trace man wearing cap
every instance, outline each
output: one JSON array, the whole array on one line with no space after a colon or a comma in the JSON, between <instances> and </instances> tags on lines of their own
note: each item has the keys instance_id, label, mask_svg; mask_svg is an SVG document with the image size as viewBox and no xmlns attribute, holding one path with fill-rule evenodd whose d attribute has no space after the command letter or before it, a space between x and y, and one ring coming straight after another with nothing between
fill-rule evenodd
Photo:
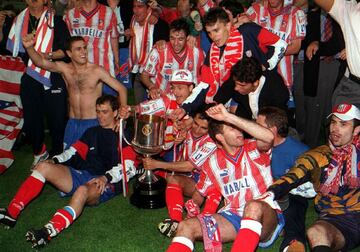
<instances>
[{"instance_id":1,"label":"man wearing cap","mask_svg":"<svg viewBox=\"0 0 360 252\"><path fill-rule=\"evenodd\" d=\"M191 95L194 85L193 77L190 71L185 69L181 69L179 70L175 70L172 75L170 81L171 88L171 92L167 94L163 94L157 99L146 101L141 103L135 107L136 113L152 115L165 116L171 120L167 120L167 126L165 132L165 149L168 150L174 146L174 142L177 136L182 132L178 132L185 129L180 129L180 127L174 127L175 121L177 126L180 122L176 120L173 116L173 111L179 108L187 98ZM130 106L125 106L121 108L120 115L121 118L126 118L129 116ZM188 118L184 117L184 121Z\"/></svg>"},{"instance_id":2,"label":"man wearing cap","mask_svg":"<svg viewBox=\"0 0 360 252\"><path fill-rule=\"evenodd\" d=\"M334 108L330 116L330 133L327 145L323 145L304 153L297 160L294 167L286 174L280 178L269 187L267 192L258 199L248 203L245 208L244 218L241 222L241 227L233 247L233 251L254 251L257 246L258 242L269 236L274 230L269 230L264 224L272 220L269 211L273 211L270 204L287 194L290 190L307 181L312 181L317 194L315 198L315 208L319 213L319 217L306 232L312 252L347 251L360 246L360 206L359 202L360 192L360 171L359 167L360 155L360 143L359 139L360 125L360 110L356 106L348 104L340 104Z\"/></svg>"},{"instance_id":3,"label":"man wearing cap","mask_svg":"<svg viewBox=\"0 0 360 252\"><path fill-rule=\"evenodd\" d=\"M160 19L156 24L150 24L148 20L151 14L151 9L147 0L133 0L133 16L130 25L130 29L125 30L125 37L130 38L129 51L129 68L132 74L135 101L136 105L145 100L146 96L145 87L140 78L145 63L150 51L155 43L160 40L164 40L168 41L169 33L169 28L166 22Z\"/></svg>"}]
</instances>

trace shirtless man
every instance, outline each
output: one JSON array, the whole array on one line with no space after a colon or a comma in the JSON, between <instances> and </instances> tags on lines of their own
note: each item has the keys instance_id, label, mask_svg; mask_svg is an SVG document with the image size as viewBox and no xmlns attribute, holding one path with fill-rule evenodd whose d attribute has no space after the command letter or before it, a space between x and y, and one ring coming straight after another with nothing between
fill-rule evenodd
<instances>
[{"instance_id":1,"label":"shirtless man","mask_svg":"<svg viewBox=\"0 0 360 252\"><path fill-rule=\"evenodd\" d=\"M95 110L96 105L95 101L102 93L103 81L119 93L118 99L120 104L123 106L127 104L127 91L125 87L115 79L103 68L97 65L88 62L87 51L87 47L86 43L82 37L70 37L66 50L67 55L71 58L71 62L67 63L59 61L53 62L42 57L39 53L35 51L34 46L35 40L31 33L23 37L23 44L35 65L49 71L60 73L65 81L68 92L69 100L69 120L65 130L64 145L65 149L77 140L84 132L87 128L98 125Z\"/></svg>"}]
</instances>

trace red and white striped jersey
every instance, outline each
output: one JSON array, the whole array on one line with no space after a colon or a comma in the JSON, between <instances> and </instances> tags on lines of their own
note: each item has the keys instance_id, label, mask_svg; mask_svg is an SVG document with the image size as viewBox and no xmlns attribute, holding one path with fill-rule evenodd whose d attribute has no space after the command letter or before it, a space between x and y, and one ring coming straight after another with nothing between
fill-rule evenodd
<instances>
[{"instance_id":1,"label":"red and white striped jersey","mask_svg":"<svg viewBox=\"0 0 360 252\"><path fill-rule=\"evenodd\" d=\"M215 151L217 147L213 140L212 140L208 134L202 136L198 138L194 137L190 130L187 134L187 135L182 145L182 147L180 151L182 154L183 159L189 161L200 171L201 167L208 157Z\"/></svg>"},{"instance_id":2,"label":"red and white striped jersey","mask_svg":"<svg viewBox=\"0 0 360 252\"><path fill-rule=\"evenodd\" d=\"M295 6L291 5L284 7L281 12L277 15L272 15L269 10L268 3L266 0L263 4L258 3L254 3L247 11L247 13L251 20L252 20L263 27L268 29L273 33L277 35L283 40L290 44L292 40L299 39L304 39L306 32L306 16L304 12L299 8ZM286 85L290 90L293 83L293 63L294 55L286 55L279 61L278 66L278 70L280 74L283 78Z\"/></svg>"},{"instance_id":3,"label":"red and white striped jersey","mask_svg":"<svg viewBox=\"0 0 360 252\"><path fill-rule=\"evenodd\" d=\"M10 167L14 160L14 157L11 150L20 131L23 125L23 114L22 105L20 97L20 80L25 70L25 66L21 59L8 56L0 56L0 174Z\"/></svg>"},{"instance_id":4,"label":"red and white striped jersey","mask_svg":"<svg viewBox=\"0 0 360 252\"><path fill-rule=\"evenodd\" d=\"M204 61L204 52L200 49L195 47L192 49L187 46L184 50L180 55L175 54L171 46L170 42L167 42L165 50L158 51L156 47L153 48L150 53L145 64L144 71L151 76L151 81L155 83L156 87L168 93L170 92L170 88L169 81L171 77L173 71L179 69L186 69L192 72L195 82L195 84L198 84L200 80L200 70L202 65Z\"/></svg>"},{"instance_id":5,"label":"red and white striped jersey","mask_svg":"<svg viewBox=\"0 0 360 252\"><path fill-rule=\"evenodd\" d=\"M196 187L201 194L206 195L211 190L218 190L223 196L225 201L225 205L220 211L225 210L229 210L241 216L242 216L246 202L264 193L273 182L270 164L270 155L266 153L260 153L257 149L255 140L245 140L243 147L242 146L234 156L230 155L220 148L215 151L211 157L207 159L202 168L200 179L196 186Z\"/></svg>"},{"instance_id":6,"label":"red and white striped jersey","mask_svg":"<svg viewBox=\"0 0 360 252\"><path fill-rule=\"evenodd\" d=\"M143 102L139 104L140 112L140 114L156 115L161 116L169 116L175 109L180 108L180 106L176 101L175 97L171 94L168 94L154 100L150 100ZM177 132L175 132L175 130L173 126L173 122L171 120L167 120L167 126L165 132L165 149L169 149L174 145L174 141L176 137Z\"/></svg>"},{"instance_id":7,"label":"red and white striped jersey","mask_svg":"<svg viewBox=\"0 0 360 252\"><path fill-rule=\"evenodd\" d=\"M64 18L70 32L71 36L82 36L87 43L88 55L88 59L90 63L93 63L103 67L113 76L115 75L114 57L111 45L110 38L117 38L118 36L116 16L111 8L101 4L98 4L96 8L90 12L86 12L83 10L78 8L74 8L68 11Z\"/></svg>"}]
</instances>

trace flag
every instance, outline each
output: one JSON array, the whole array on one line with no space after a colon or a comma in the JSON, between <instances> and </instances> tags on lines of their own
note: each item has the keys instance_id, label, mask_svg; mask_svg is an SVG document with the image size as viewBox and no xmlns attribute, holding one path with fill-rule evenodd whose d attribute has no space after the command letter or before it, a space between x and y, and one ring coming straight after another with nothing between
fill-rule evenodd
<instances>
[{"instance_id":1,"label":"flag","mask_svg":"<svg viewBox=\"0 0 360 252\"><path fill-rule=\"evenodd\" d=\"M23 113L20 95L20 80L25 70L25 66L21 59L8 56L0 56L0 174L4 172L13 163L14 159L13 153L11 151L17 137L23 125Z\"/></svg>"}]
</instances>

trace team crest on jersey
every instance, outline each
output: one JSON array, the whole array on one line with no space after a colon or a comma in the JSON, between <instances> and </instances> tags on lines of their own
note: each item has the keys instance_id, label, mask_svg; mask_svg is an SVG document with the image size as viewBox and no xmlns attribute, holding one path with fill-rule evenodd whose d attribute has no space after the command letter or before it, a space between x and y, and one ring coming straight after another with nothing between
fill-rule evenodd
<instances>
[{"instance_id":1,"label":"team crest on jersey","mask_svg":"<svg viewBox=\"0 0 360 252\"><path fill-rule=\"evenodd\" d=\"M79 19L78 18L74 18L72 22L74 23L72 24L79 24Z\"/></svg>"},{"instance_id":2,"label":"team crest on jersey","mask_svg":"<svg viewBox=\"0 0 360 252\"><path fill-rule=\"evenodd\" d=\"M194 65L192 60L189 60L187 66L188 64L188 68L190 71L193 67L193 65Z\"/></svg>"},{"instance_id":3,"label":"team crest on jersey","mask_svg":"<svg viewBox=\"0 0 360 252\"><path fill-rule=\"evenodd\" d=\"M105 23L103 19L99 19L98 23L98 27L100 31L101 30L104 29Z\"/></svg>"},{"instance_id":4,"label":"team crest on jersey","mask_svg":"<svg viewBox=\"0 0 360 252\"><path fill-rule=\"evenodd\" d=\"M153 55L150 56L150 60L151 62L155 61L156 57Z\"/></svg>"}]
</instances>

